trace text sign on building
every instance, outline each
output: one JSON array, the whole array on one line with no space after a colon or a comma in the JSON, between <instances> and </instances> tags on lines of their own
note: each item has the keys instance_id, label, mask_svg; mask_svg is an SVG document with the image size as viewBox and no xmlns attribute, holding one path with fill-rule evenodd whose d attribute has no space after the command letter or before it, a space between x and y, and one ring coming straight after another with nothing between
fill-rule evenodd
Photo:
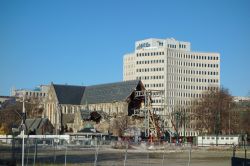
<instances>
[{"instance_id":1,"label":"text sign on building","mask_svg":"<svg viewBox=\"0 0 250 166\"><path fill-rule=\"evenodd\" d=\"M138 44L139 45L135 48L138 50L139 50L146 47L150 47L150 45L147 41L146 43L142 43Z\"/></svg>"}]
</instances>

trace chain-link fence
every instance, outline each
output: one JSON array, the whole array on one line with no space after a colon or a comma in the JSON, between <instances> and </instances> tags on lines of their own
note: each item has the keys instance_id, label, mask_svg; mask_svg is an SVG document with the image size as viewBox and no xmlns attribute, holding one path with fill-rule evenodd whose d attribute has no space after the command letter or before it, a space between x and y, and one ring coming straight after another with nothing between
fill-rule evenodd
<instances>
[{"instance_id":1,"label":"chain-link fence","mask_svg":"<svg viewBox=\"0 0 250 166\"><path fill-rule=\"evenodd\" d=\"M220 151L216 152L204 151L198 151L198 147L187 144L172 144L164 142L157 142L153 143L145 142L133 143L135 142L121 141L93 140L75 140L70 142L62 139L56 139L26 138L24 146L24 165L68 165L115 166L144 166L183 165L211 165L222 161L221 158L226 158L223 161L226 165L230 164L230 158L232 155L232 151L225 152L221 153ZM22 138L10 138L0 139L0 165L22 165Z\"/></svg>"}]
</instances>

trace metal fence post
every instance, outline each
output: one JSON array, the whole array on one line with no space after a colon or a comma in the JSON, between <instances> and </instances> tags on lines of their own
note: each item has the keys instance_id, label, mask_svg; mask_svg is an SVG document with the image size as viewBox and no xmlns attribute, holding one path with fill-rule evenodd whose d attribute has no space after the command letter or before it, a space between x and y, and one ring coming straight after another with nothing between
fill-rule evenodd
<instances>
[{"instance_id":1,"label":"metal fence post","mask_svg":"<svg viewBox=\"0 0 250 166\"><path fill-rule=\"evenodd\" d=\"M190 146L189 153L189 157L188 166L190 166L191 158L191 156L192 144Z\"/></svg>"},{"instance_id":2,"label":"metal fence post","mask_svg":"<svg viewBox=\"0 0 250 166\"><path fill-rule=\"evenodd\" d=\"M126 146L125 155L124 162L124 166L126 166L127 154L128 146L128 142L126 142Z\"/></svg>"},{"instance_id":3,"label":"metal fence post","mask_svg":"<svg viewBox=\"0 0 250 166\"><path fill-rule=\"evenodd\" d=\"M16 162L16 152L15 143L15 139L13 135L12 136L12 158L14 162L15 164Z\"/></svg>"},{"instance_id":4,"label":"metal fence post","mask_svg":"<svg viewBox=\"0 0 250 166\"><path fill-rule=\"evenodd\" d=\"M54 149L54 165L56 161L56 143L57 142L53 141Z\"/></svg>"},{"instance_id":5,"label":"metal fence post","mask_svg":"<svg viewBox=\"0 0 250 166\"><path fill-rule=\"evenodd\" d=\"M66 144L65 157L65 166L67 165L67 142Z\"/></svg>"},{"instance_id":6,"label":"metal fence post","mask_svg":"<svg viewBox=\"0 0 250 166\"><path fill-rule=\"evenodd\" d=\"M233 157L235 157L236 147L234 144L233 149Z\"/></svg>"},{"instance_id":7,"label":"metal fence post","mask_svg":"<svg viewBox=\"0 0 250 166\"><path fill-rule=\"evenodd\" d=\"M99 149L99 145L97 143L96 147L95 156L94 166L97 166L98 153Z\"/></svg>"},{"instance_id":8,"label":"metal fence post","mask_svg":"<svg viewBox=\"0 0 250 166\"><path fill-rule=\"evenodd\" d=\"M34 155L33 166L37 165L36 164L37 154L37 139L35 139L35 150Z\"/></svg>"},{"instance_id":9,"label":"metal fence post","mask_svg":"<svg viewBox=\"0 0 250 166\"><path fill-rule=\"evenodd\" d=\"M147 148L147 165L149 165L149 152Z\"/></svg>"},{"instance_id":10,"label":"metal fence post","mask_svg":"<svg viewBox=\"0 0 250 166\"><path fill-rule=\"evenodd\" d=\"M245 146L245 156L244 165L247 165L247 150Z\"/></svg>"},{"instance_id":11,"label":"metal fence post","mask_svg":"<svg viewBox=\"0 0 250 166\"><path fill-rule=\"evenodd\" d=\"M165 154L165 150L166 146L164 146L162 159L162 166L164 166Z\"/></svg>"},{"instance_id":12,"label":"metal fence post","mask_svg":"<svg viewBox=\"0 0 250 166\"><path fill-rule=\"evenodd\" d=\"M28 153L26 157L26 166L28 166L29 154L30 144L30 140L27 139L26 146L28 146Z\"/></svg>"}]
</instances>

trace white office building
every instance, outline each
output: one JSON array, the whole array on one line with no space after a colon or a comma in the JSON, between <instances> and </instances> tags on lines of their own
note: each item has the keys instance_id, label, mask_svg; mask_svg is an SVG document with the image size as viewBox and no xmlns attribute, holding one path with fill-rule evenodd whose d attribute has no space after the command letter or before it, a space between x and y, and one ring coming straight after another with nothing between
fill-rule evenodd
<instances>
[{"instance_id":1,"label":"white office building","mask_svg":"<svg viewBox=\"0 0 250 166\"><path fill-rule=\"evenodd\" d=\"M220 86L220 53L200 52L191 51L191 44L188 42L178 41L172 38L166 39L157 39L152 38L144 40L138 41L135 44L135 51L124 55L123 64L123 81L138 79L142 80L143 83L147 89L158 90L164 90L164 97L153 98L153 108L157 114L165 116L169 123L169 127L174 126L170 119L174 117L172 112L179 110L190 113L193 111L188 109L194 99L201 98L204 92L205 91L211 89L218 89ZM184 128L183 125L179 130L179 135L191 136L195 136L198 134L194 129L195 122L193 124L191 118Z\"/></svg>"}]
</instances>

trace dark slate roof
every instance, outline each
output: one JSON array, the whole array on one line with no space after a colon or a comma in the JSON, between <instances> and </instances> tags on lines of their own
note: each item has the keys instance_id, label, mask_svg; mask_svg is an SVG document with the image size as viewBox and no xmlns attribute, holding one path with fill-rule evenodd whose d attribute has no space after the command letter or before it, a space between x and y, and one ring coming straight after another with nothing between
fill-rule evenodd
<instances>
[{"instance_id":1,"label":"dark slate roof","mask_svg":"<svg viewBox=\"0 0 250 166\"><path fill-rule=\"evenodd\" d=\"M104 84L97 85L91 86L87 86L83 95L81 102L81 104L86 104L105 103L109 103L119 101L125 101L128 96L135 90L140 82L140 80L134 80L132 81L126 81L114 83Z\"/></svg>"},{"instance_id":2,"label":"dark slate roof","mask_svg":"<svg viewBox=\"0 0 250 166\"><path fill-rule=\"evenodd\" d=\"M65 104L80 105L81 101L81 99L83 95L85 88L84 86L80 86L64 85L53 84L55 91L56 94L58 99L59 104Z\"/></svg>"},{"instance_id":3,"label":"dark slate roof","mask_svg":"<svg viewBox=\"0 0 250 166\"><path fill-rule=\"evenodd\" d=\"M45 124L48 120L47 118L34 118L32 119L27 119L25 120L25 124L27 128L28 131L32 131L37 130Z\"/></svg>"}]
</instances>

